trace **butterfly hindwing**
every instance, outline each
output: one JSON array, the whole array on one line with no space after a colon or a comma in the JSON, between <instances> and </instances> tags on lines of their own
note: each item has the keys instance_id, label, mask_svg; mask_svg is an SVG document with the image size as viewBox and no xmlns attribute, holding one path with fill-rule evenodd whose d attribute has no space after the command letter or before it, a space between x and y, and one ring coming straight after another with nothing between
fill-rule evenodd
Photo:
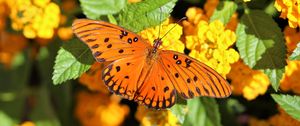
<instances>
[{"instance_id":1,"label":"butterfly hindwing","mask_svg":"<svg viewBox=\"0 0 300 126\"><path fill-rule=\"evenodd\" d=\"M166 50L161 50L159 54L161 58L161 63L163 64L165 72L169 73L173 84L176 89L177 93L181 96L186 99L191 98L198 96L207 96L220 98L223 97L227 97L231 94L231 90L230 86L224 78L210 67L190 57L180 53Z\"/></svg>"},{"instance_id":2,"label":"butterfly hindwing","mask_svg":"<svg viewBox=\"0 0 300 126\"><path fill-rule=\"evenodd\" d=\"M154 63L149 70L147 77L145 78L139 86L134 99L150 108L161 109L169 108L170 107L174 105L176 101L176 91L171 81L168 77L167 73L161 70L162 68L161 64L157 63Z\"/></svg>"},{"instance_id":3,"label":"butterfly hindwing","mask_svg":"<svg viewBox=\"0 0 300 126\"><path fill-rule=\"evenodd\" d=\"M130 56L132 57L123 58L115 61L110 64L103 69L102 74L102 78L105 84L109 89L110 91L114 93L122 96L127 99L131 100L134 98L136 91L138 87L138 82L144 66L144 57L142 56Z\"/></svg>"},{"instance_id":4,"label":"butterfly hindwing","mask_svg":"<svg viewBox=\"0 0 300 126\"><path fill-rule=\"evenodd\" d=\"M87 44L92 51L94 58L99 62L109 61L113 61L122 58L127 57L143 52L146 47L150 46L147 42L140 37L134 33L128 31L123 28L113 24L108 23L103 21L99 21L86 19L79 19L75 20L72 26L73 31L76 35L79 38L85 43Z\"/></svg>"}]
</instances>

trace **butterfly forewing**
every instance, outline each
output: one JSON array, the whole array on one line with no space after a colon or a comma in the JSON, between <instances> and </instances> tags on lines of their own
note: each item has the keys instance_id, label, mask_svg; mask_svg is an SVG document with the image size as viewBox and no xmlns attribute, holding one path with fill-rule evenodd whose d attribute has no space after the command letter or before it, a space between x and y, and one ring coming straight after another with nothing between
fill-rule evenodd
<instances>
[{"instance_id":1,"label":"butterfly forewing","mask_svg":"<svg viewBox=\"0 0 300 126\"><path fill-rule=\"evenodd\" d=\"M179 95L186 99L195 97L196 96L207 96L220 98L227 97L231 94L231 90L230 86L224 78L211 68L204 64L190 57L180 53L172 51L163 50L159 52L161 59L161 63L163 64L165 72L170 73L170 78Z\"/></svg>"},{"instance_id":2,"label":"butterfly forewing","mask_svg":"<svg viewBox=\"0 0 300 126\"><path fill-rule=\"evenodd\" d=\"M85 43L87 44L92 51L94 58L99 62L109 61L113 61L122 58L129 57L136 54L145 52L146 47L150 46L147 42L140 37L139 36L120 27L106 22L86 19L78 19L76 20L75 20L72 26L73 31L76 35L79 38Z\"/></svg>"}]
</instances>

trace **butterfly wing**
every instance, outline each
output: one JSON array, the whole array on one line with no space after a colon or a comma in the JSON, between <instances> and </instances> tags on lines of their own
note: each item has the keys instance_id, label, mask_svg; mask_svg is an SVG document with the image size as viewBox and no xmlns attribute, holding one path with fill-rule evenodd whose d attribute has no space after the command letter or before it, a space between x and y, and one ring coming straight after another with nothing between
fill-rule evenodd
<instances>
[{"instance_id":1,"label":"butterfly wing","mask_svg":"<svg viewBox=\"0 0 300 126\"><path fill-rule=\"evenodd\" d=\"M129 57L133 55L143 53L147 47L152 46L149 44L139 36L132 32L128 31L123 28L113 24L102 21L99 21L87 19L78 19L73 22L72 28L75 35L88 45L88 46L92 51L94 57L98 62L111 61L126 57Z\"/></svg>"},{"instance_id":2,"label":"butterfly wing","mask_svg":"<svg viewBox=\"0 0 300 126\"><path fill-rule=\"evenodd\" d=\"M220 98L224 97L228 97L231 93L231 87L223 77L211 68L203 63L200 62L190 57L180 53L172 51L166 50L161 50L159 53L160 59L159 59L164 71L170 75L168 76L175 88L177 93L181 96L186 99L191 98L198 96L207 96Z\"/></svg>"},{"instance_id":3,"label":"butterfly wing","mask_svg":"<svg viewBox=\"0 0 300 126\"><path fill-rule=\"evenodd\" d=\"M160 63L156 62L152 64L146 77L139 86L135 95L135 96L134 100L145 105L150 108L161 109L168 108L174 105L176 101L176 91L171 81L168 77L168 75L165 71L161 70L163 69Z\"/></svg>"},{"instance_id":4,"label":"butterfly wing","mask_svg":"<svg viewBox=\"0 0 300 126\"><path fill-rule=\"evenodd\" d=\"M109 89L112 92L118 95L120 95L127 99L131 100L134 98L136 91L138 87L138 83L141 77L141 75L145 75L142 73L145 73L144 66L145 56L131 56L129 57L123 58L115 61L110 64L105 68L103 70L102 75L102 79Z\"/></svg>"}]
</instances>

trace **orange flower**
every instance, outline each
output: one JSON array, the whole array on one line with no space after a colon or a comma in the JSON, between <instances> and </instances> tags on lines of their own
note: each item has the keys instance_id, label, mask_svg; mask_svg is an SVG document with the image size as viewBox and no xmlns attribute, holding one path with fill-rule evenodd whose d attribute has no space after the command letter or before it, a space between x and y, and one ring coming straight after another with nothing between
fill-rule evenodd
<instances>
[{"instance_id":1,"label":"orange flower","mask_svg":"<svg viewBox=\"0 0 300 126\"><path fill-rule=\"evenodd\" d=\"M102 63L96 62L91 66L90 70L85 73L80 77L79 82L84 85L88 87L88 89L94 91L99 91L108 94L109 92L102 79L102 69L109 63Z\"/></svg>"},{"instance_id":2,"label":"orange flower","mask_svg":"<svg viewBox=\"0 0 300 126\"><path fill-rule=\"evenodd\" d=\"M238 13L234 13L231 18L229 22L227 23L226 28L227 29L232 30L230 31L235 31L237 27L239 21L238 18Z\"/></svg>"},{"instance_id":3,"label":"orange flower","mask_svg":"<svg viewBox=\"0 0 300 126\"><path fill-rule=\"evenodd\" d=\"M300 94L300 77L299 79L300 71L300 61L289 61L287 62L288 64L285 69L285 72L281 81L281 83L280 88L284 91L290 91L290 90L296 93L296 94Z\"/></svg>"},{"instance_id":4,"label":"orange flower","mask_svg":"<svg viewBox=\"0 0 300 126\"><path fill-rule=\"evenodd\" d=\"M7 68L9 68L11 64L12 60L16 54L20 52L25 48L27 44L27 40L22 36L8 33L6 32L2 32L0 31L1 36L0 43L0 63L4 64Z\"/></svg>"},{"instance_id":5,"label":"orange flower","mask_svg":"<svg viewBox=\"0 0 300 126\"><path fill-rule=\"evenodd\" d=\"M121 99L117 96L113 95L111 96L107 94L99 93L90 93L82 91L78 93L77 98L77 104L75 110L76 117L79 119L80 123L84 126L118 126L122 123L129 112L129 107L125 105L120 105L119 103Z\"/></svg>"},{"instance_id":6,"label":"orange flower","mask_svg":"<svg viewBox=\"0 0 300 126\"><path fill-rule=\"evenodd\" d=\"M60 27L58 30L58 35L61 39L65 41L70 40L73 36L73 32L71 27Z\"/></svg>"},{"instance_id":7,"label":"orange flower","mask_svg":"<svg viewBox=\"0 0 300 126\"><path fill-rule=\"evenodd\" d=\"M293 118L289 115L281 108L279 106L279 114L277 114L273 116L269 119L269 121L271 125L272 126L300 126L300 122L297 120Z\"/></svg>"},{"instance_id":8,"label":"orange flower","mask_svg":"<svg viewBox=\"0 0 300 126\"><path fill-rule=\"evenodd\" d=\"M300 1L298 0L276 0L274 5L277 10L281 12L281 13L280 17L285 19L286 17L288 20L289 26L293 28L299 27L300 25Z\"/></svg>"},{"instance_id":9,"label":"orange flower","mask_svg":"<svg viewBox=\"0 0 300 126\"><path fill-rule=\"evenodd\" d=\"M279 113L273 116L266 120L261 120L251 117L249 122L249 126L300 126L300 122L297 120L293 118L289 115L282 109L279 107L278 106L279 112Z\"/></svg>"},{"instance_id":10,"label":"orange flower","mask_svg":"<svg viewBox=\"0 0 300 126\"><path fill-rule=\"evenodd\" d=\"M292 28L288 26L286 26L284 30L284 32L287 48L288 54L291 54L296 47L297 43L300 42L300 31L295 28Z\"/></svg>"},{"instance_id":11,"label":"orange flower","mask_svg":"<svg viewBox=\"0 0 300 126\"><path fill-rule=\"evenodd\" d=\"M255 99L258 95L260 95L264 94L267 90L267 89L270 84L268 77L263 73L260 71L251 69L247 66L246 66L241 60L237 62L233 64L232 63L232 68L230 72L227 76L231 81L231 85L233 88L233 94L239 95L243 95L247 100L251 100Z\"/></svg>"},{"instance_id":12,"label":"orange flower","mask_svg":"<svg viewBox=\"0 0 300 126\"><path fill-rule=\"evenodd\" d=\"M210 17L211 17L219 3L219 0L207 0L204 6L204 10L205 10L207 16Z\"/></svg>"},{"instance_id":13,"label":"orange flower","mask_svg":"<svg viewBox=\"0 0 300 126\"><path fill-rule=\"evenodd\" d=\"M261 120L254 117L250 117L249 122L249 126L271 126L269 122L266 120Z\"/></svg>"}]
</instances>

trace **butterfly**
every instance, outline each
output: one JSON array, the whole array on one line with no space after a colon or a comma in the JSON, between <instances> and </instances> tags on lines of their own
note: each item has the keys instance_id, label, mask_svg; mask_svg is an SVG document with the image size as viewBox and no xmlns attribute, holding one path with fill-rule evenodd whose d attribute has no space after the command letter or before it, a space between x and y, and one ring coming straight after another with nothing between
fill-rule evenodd
<instances>
[{"instance_id":1,"label":"butterfly","mask_svg":"<svg viewBox=\"0 0 300 126\"><path fill-rule=\"evenodd\" d=\"M150 45L147 40L138 35L119 26L107 22L87 19L77 19L73 22L72 27L73 31L77 37L89 47L96 61L101 62L111 61L112 62L103 69L102 74L102 79L110 91L127 99L136 101L150 108L163 109L172 107L176 102L176 97L180 96L185 99L201 96L206 96L220 98L227 97L231 94L231 90L230 86L224 78L210 67L199 61L193 58L181 53L169 50L163 50L158 48L162 45L162 40L159 38L154 40L154 44Z\"/></svg>"}]
</instances>

